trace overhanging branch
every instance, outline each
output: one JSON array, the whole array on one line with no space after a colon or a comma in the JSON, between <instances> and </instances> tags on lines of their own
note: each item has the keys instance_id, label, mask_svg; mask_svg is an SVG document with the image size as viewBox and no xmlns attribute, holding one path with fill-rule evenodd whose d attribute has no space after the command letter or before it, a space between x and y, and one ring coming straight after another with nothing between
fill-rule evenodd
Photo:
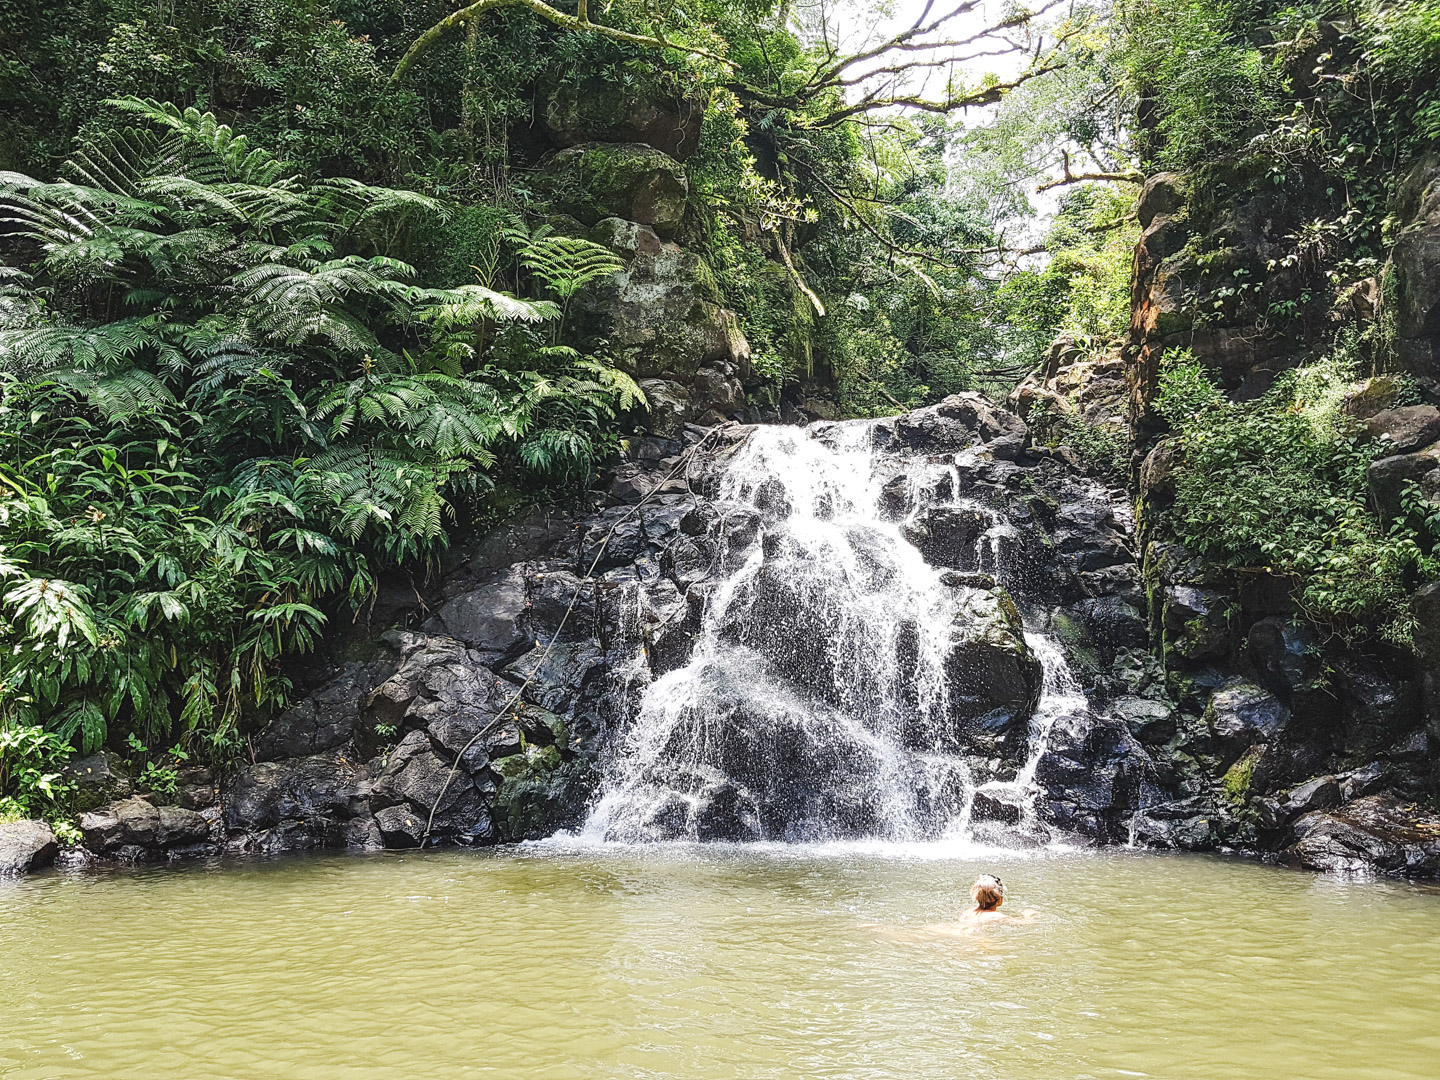
<instances>
[{"instance_id":1,"label":"overhanging branch","mask_svg":"<svg viewBox=\"0 0 1440 1080\"><path fill-rule=\"evenodd\" d=\"M1063 175L1060 179L1048 181L1038 185L1035 190L1039 193L1059 187L1079 182L1092 181L1142 183L1146 180L1144 174L1135 169L1118 172L1089 172L1075 173L1071 171L1069 155L1068 151L1062 151Z\"/></svg>"},{"instance_id":2,"label":"overhanging branch","mask_svg":"<svg viewBox=\"0 0 1440 1080\"><path fill-rule=\"evenodd\" d=\"M564 29L591 32L620 41L652 48L671 49L703 57L730 68L734 65L726 58L710 50L672 42L659 35L636 34L589 21L588 4L583 0L577 5L577 15L569 15L540 0L479 0L452 13L432 26L418 37L398 63L390 80L391 85L397 84L422 55L450 33L458 31L464 25L502 7L523 7L549 22Z\"/></svg>"}]
</instances>

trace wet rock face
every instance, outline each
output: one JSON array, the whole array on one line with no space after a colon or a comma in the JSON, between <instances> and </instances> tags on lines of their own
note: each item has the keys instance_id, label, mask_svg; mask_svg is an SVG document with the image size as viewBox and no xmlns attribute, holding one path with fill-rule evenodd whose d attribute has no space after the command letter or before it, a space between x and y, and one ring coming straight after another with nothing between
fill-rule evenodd
<instances>
[{"instance_id":1,"label":"wet rock face","mask_svg":"<svg viewBox=\"0 0 1440 1080\"><path fill-rule=\"evenodd\" d=\"M458 569L433 598L431 618L415 630L390 633L371 659L345 665L253 741L258 761L225 780L219 843L234 853L322 847L404 847L429 842L474 845L537 837L580 824L650 688L681 676L697 679L699 707L679 713L647 781L676 794L649 805L635 835L740 838L883 834L890 822L874 796L885 764L858 750L853 725L878 724L901 752L935 749L994 761L992 777L1012 776L1026 753L1043 673L1021 624L1021 609L1054 610L1102 661L1142 623L1126 507L1060 461L1027 455L1025 424L977 395L960 395L924 411L859 427L819 424L805 436L824 446L865 434L876 489L895 494L877 525L846 526L834 534L842 548L827 554L801 523L802 513L834 514L774 477L752 490L726 478L728 463L750 437L744 427L635 439L599 511L539 536L515 563ZM1040 777L1052 789L1046 820L1109 841L1145 795L1140 778L1154 770L1125 722L1094 720L1063 730ZM893 592L908 559L926 563L943 577L936 613L868 610ZM959 775L935 778L934 792L906 807L918 830L940 829L965 800ZM747 661L687 670L721 602L731 613L713 625L714 640ZM169 841L131 840L130 846L163 853ZM677 474L687 445L706 444ZM698 742L711 747L702 759L686 756ZM922 704L943 693L943 710ZM107 853L125 844L106 837Z\"/></svg>"},{"instance_id":2,"label":"wet rock face","mask_svg":"<svg viewBox=\"0 0 1440 1080\"><path fill-rule=\"evenodd\" d=\"M129 862L141 862L209 855L217 851L212 832L212 817L177 806L156 805L138 796L115 802L81 816L80 827L86 848L97 856Z\"/></svg>"},{"instance_id":3,"label":"wet rock face","mask_svg":"<svg viewBox=\"0 0 1440 1080\"><path fill-rule=\"evenodd\" d=\"M58 844L54 833L48 824L33 819L0 824L0 878L22 875L44 868L53 862L58 852Z\"/></svg>"},{"instance_id":4,"label":"wet rock face","mask_svg":"<svg viewBox=\"0 0 1440 1080\"><path fill-rule=\"evenodd\" d=\"M1440 875L1440 818L1391 795L1365 796L1338 810L1319 810L1306 814L1295 826L1296 841L1284 854L1285 860L1293 864L1312 870L1353 873L1379 872L1417 876Z\"/></svg>"}]
</instances>

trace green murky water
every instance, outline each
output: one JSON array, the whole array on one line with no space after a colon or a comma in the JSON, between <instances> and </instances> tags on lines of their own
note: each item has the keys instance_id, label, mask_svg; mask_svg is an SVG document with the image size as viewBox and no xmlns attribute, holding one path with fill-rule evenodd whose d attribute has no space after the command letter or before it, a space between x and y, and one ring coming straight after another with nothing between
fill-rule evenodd
<instances>
[{"instance_id":1,"label":"green murky water","mask_svg":"<svg viewBox=\"0 0 1440 1080\"><path fill-rule=\"evenodd\" d=\"M691 849L312 858L202 868L46 876L0 885L0 1075L9 1080L72 1077L399 1080L463 1077L570 1078L972 1078L1015 1080L1139 1076L1202 1080L1424 1078L1440 1075L1440 894L1401 884L1357 884L1216 859L1115 854L952 857L933 850L765 852ZM1040 925L987 931L972 940L904 941L905 930L952 914L978 869L1004 874L1013 906L1043 909Z\"/></svg>"}]
</instances>

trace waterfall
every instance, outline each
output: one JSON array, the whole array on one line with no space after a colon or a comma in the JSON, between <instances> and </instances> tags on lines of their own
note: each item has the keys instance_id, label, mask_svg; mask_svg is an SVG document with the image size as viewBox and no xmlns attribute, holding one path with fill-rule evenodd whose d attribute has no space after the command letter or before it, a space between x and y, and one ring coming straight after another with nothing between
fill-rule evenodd
<instances>
[{"instance_id":1,"label":"waterfall","mask_svg":"<svg viewBox=\"0 0 1440 1080\"><path fill-rule=\"evenodd\" d=\"M811 426L757 428L721 469L715 488L714 563L709 579L691 586L703 608L689 662L649 681L602 763L603 786L581 833L586 839L632 841L669 838L810 841L864 837L907 842L970 835L978 807L1020 833L1043 832L1036 819L1034 777L1055 718L1086 706L1058 644L1035 628L1021 628L1018 611L994 582L1007 580L1016 531L998 511L964 495L976 452L880 461L872 420ZM925 522L947 522L953 542L941 567L920 549L934 540Z\"/></svg>"}]
</instances>

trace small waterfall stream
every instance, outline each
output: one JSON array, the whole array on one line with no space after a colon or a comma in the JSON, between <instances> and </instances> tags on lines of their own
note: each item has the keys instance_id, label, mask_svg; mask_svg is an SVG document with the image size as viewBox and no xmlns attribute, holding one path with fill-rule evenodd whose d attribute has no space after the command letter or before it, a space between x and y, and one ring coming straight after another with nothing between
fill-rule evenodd
<instances>
[{"instance_id":1,"label":"small waterfall stream","mask_svg":"<svg viewBox=\"0 0 1440 1080\"><path fill-rule=\"evenodd\" d=\"M645 685L633 719L609 751L600 795L581 832L588 840L713 839L808 841L857 838L910 841L969 836L977 798L1013 813L999 817L1019 834L1045 835L1035 813L1035 772L1055 719L1087 707L1058 643L1037 629L1020 630L1018 613L985 575L1005 581L1015 530L994 511L962 495L974 451L913 461L900 481L876 467L871 421L809 427L763 427L755 430L718 476L717 568L698 588L704 599L690 661ZM918 517L939 510L966 524L969 548L946 569L932 566L913 541ZM1021 731L1007 757L994 733L1008 724Z\"/></svg>"}]
</instances>

